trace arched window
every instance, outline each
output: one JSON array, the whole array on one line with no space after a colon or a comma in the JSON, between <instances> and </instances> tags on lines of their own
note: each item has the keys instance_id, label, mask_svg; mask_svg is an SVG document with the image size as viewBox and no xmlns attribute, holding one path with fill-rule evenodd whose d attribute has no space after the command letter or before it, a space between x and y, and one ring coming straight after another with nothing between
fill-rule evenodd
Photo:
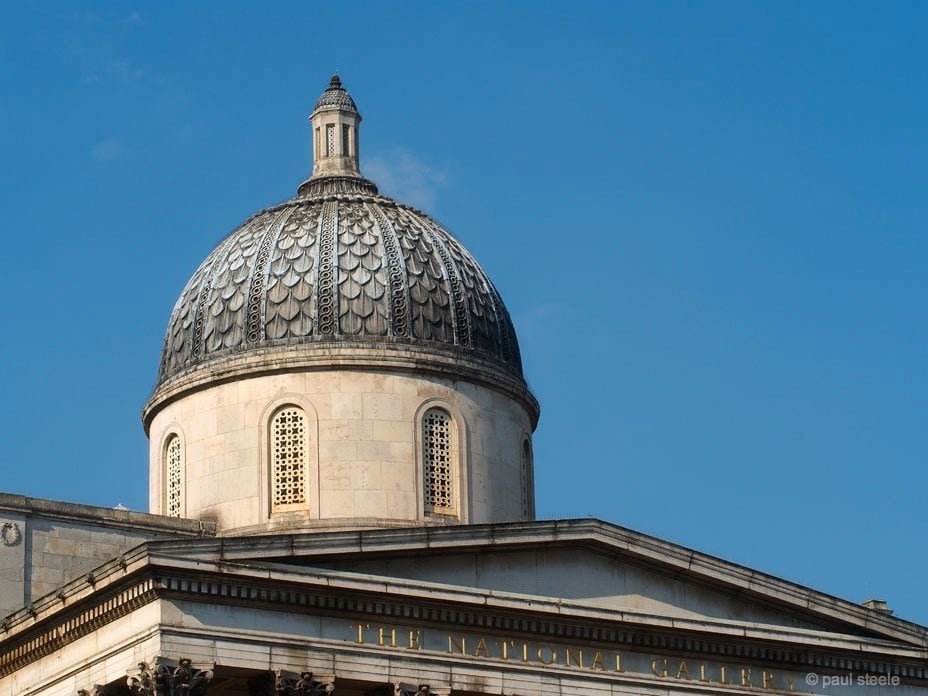
<instances>
[{"instance_id":1,"label":"arched window","mask_svg":"<svg viewBox=\"0 0 928 696\"><path fill-rule=\"evenodd\" d=\"M307 498L306 490L307 476L307 448L306 443L307 421L305 413L301 407L289 405L278 410L271 419L269 443L270 445L271 513L297 509L305 509Z\"/></svg>"},{"instance_id":2,"label":"arched window","mask_svg":"<svg viewBox=\"0 0 928 696\"><path fill-rule=\"evenodd\" d=\"M531 445L529 438L523 438L521 457L521 481L522 503L522 514L524 519L534 519L533 498L533 467Z\"/></svg>"},{"instance_id":3,"label":"arched window","mask_svg":"<svg viewBox=\"0 0 928 696\"><path fill-rule=\"evenodd\" d=\"M422 440L424 489L424 508L426 513L449 515L457 515L458 484L457 480L458 472L456 437L454 421L448 412L439 408L431 408L424 414L422 422Z\"/></svg>"},{"instance_id":4,"label":"arched window","mask_svg":"<svg viewBox=\"0 0 928 696\"><path fill-rule=\"evenodd\" d=\"M183 498L184 458L183 444L180 437L176 434L172 434L165 443L164 454L165 490L165 503L164 510L166 515L174 517L182 517L184 510Z\"/></svg>"}]
</instances>

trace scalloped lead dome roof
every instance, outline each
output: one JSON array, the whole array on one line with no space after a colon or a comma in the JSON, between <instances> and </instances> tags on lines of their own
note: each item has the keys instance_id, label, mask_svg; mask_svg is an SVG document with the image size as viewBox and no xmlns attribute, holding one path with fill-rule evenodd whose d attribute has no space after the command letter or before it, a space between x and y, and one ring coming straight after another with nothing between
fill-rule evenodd
<instances>
[{"instance_id":1,"label":"scalloped lead dome roof","mask_svg":"<svg viewBox=\"0 0 928 696\"><path fill-rule=\"evenodd\" d=\"M360 176L357 164L357 128L361 118L352 100L335 75L310 116L314 130L314 175L300 186L296 198L255 214L223 240L201 264L180 295L169 322L159 372L159 387L179 376L247 353L299 346L309 351L324 351L334 345L368 347L378 351L409 348L440 354L447 360L471 360L507 374L524 385L518 342L510 317L495 287L473 257L451 234L422 212L378 194L376 186Z\"/></svg>"}]
</instances>

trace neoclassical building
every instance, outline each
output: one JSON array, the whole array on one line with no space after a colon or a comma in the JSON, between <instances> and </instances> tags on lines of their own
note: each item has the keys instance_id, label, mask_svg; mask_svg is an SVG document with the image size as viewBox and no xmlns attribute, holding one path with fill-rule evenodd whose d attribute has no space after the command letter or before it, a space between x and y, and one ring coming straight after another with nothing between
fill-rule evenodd
<instances>
[{"instance_id":1,"label":"neoclassical building","mask_svg":"<svg viewBox=\"0 0 928 696\"><path fill-rule=\"evenodd\" d=\"M882 601L856 604L599 520L535 521L532 436L540 410L524 379L516 334L500 293L462 243L425 213L383 195L359 170L360 112L335 75L310 114L314 158L312 173L293 198L255 213L215 247L183 288L168 323L156 386L142 413L150 443L149 514L0 495L0 696L308 696L477 696L737 694L928 695L928 628L894 617Z\"/></svg>"}]
</instances>

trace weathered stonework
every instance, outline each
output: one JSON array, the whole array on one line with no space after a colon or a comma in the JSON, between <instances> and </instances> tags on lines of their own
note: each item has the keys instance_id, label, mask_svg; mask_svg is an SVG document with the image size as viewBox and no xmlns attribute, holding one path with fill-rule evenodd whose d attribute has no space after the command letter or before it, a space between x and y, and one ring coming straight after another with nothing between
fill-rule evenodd
<instances>
[{"instance_id":1,"label":"weathered stonework","mask_svg":"<svg viewBox=\"0 0 928 696\"><path fill-rule=\"evenodd\" d=\"M212 534L213 524L129 511L45 500L0 493L0 615L30 604L76 578L87 575L97 567L146 541L155 539L192 537Z\"/></svg>"},{"instance_id":2,"label":"weathered stonework","mask_svg":"<svg viewBox=\"0 0 928 696\"><path fill-rule=\"evenodd\" d=\"M185 395L158 411L150 423L150 509L157 513L165 512L165 442L174 434L180 434L185 446L185 517L215 521L220 533L342 525L369 526L524 520L522 446L534 426L525 406L496 389L438 376L418 375L402 371L348 369L299 371L250 377L206 387ZM301 407L308 417L308 499L304 511L272 515L269 506L269 421L276 410L290 404ZM426 515L422 502L421 416L432 405L447 409L456 421L460 462L460 514L451 519Z\"/></svg>"}]
</instances>

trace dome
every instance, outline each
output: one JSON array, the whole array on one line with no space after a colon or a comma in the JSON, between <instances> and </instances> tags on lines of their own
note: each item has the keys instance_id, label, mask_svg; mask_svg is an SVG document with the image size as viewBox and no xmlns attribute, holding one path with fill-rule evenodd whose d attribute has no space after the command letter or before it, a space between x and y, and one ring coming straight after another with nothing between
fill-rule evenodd
<instances>
[{"instance_id":1,"label":"dome","mask_svg":"<svg viewBox=\"0 0 928 696\"><path fill-rule=\"evenodd\" d=\"M357 112L357 108L353 99L343 87L338 74L332 76L328 87L319 98L314 107L313 112L323 109L345 109Z\"/></svg>"},{"instance_id":2,"label":"dome","mask_svg":"<svg viewBox=\"0 0 928 696\"><path fill-rule=\"evenodd\" d=\"M296 197L253 214L215 247L190 278L173 309L165 337L157 385L141 416L149 439L150 508L154 513L213 520L220 533L262 534L279 530L461 524L531 519L534 513L532 439L540 409L524 380L516 333L500 295L474 258L455 237L425 213L380 194L375 184L362 176L358 159L358 127L362 117L335 75L312 111L313 174L297 187Z\"/></svg>"},{"instance_id":3,"label":"dome","mask_svg":"<svg viewBox=\"0 0 928 696\"><path fill-rule=\"evenodd\" d=\"M199 266L180 295L167 326L156 391L146 411L171 394L217 379L230 379L252 372L377 362L383 366L465 376L514 394L537 414L537 404L525 385L516 333L500 295L476 260L452 234L423 212L379 194L376 185L360 176L357 159L357 124L361 121L353 100L335 75L313 109L315 163L313 176L299 187L297 197L253 215L222 241Z\"/></svg>"},{"instance_id":4,"label":"dome","mask_svg":"<svg viewBox=\"0 0 928 696\"><path fill-rule=\"evenodd\" d=\"M251 217L215 248L193 275L179 298L170 320L160 366L159 383L204 364L250 351L297 344L322 351L334 343L374 343L388 349L413 344L451 355L468 355L494 364L521 379L522 375L518 344L511 320L496 289L471 255L450 233L420 211L379 195L357 193L299 197Z\"/></svg>"}]
</instances>

